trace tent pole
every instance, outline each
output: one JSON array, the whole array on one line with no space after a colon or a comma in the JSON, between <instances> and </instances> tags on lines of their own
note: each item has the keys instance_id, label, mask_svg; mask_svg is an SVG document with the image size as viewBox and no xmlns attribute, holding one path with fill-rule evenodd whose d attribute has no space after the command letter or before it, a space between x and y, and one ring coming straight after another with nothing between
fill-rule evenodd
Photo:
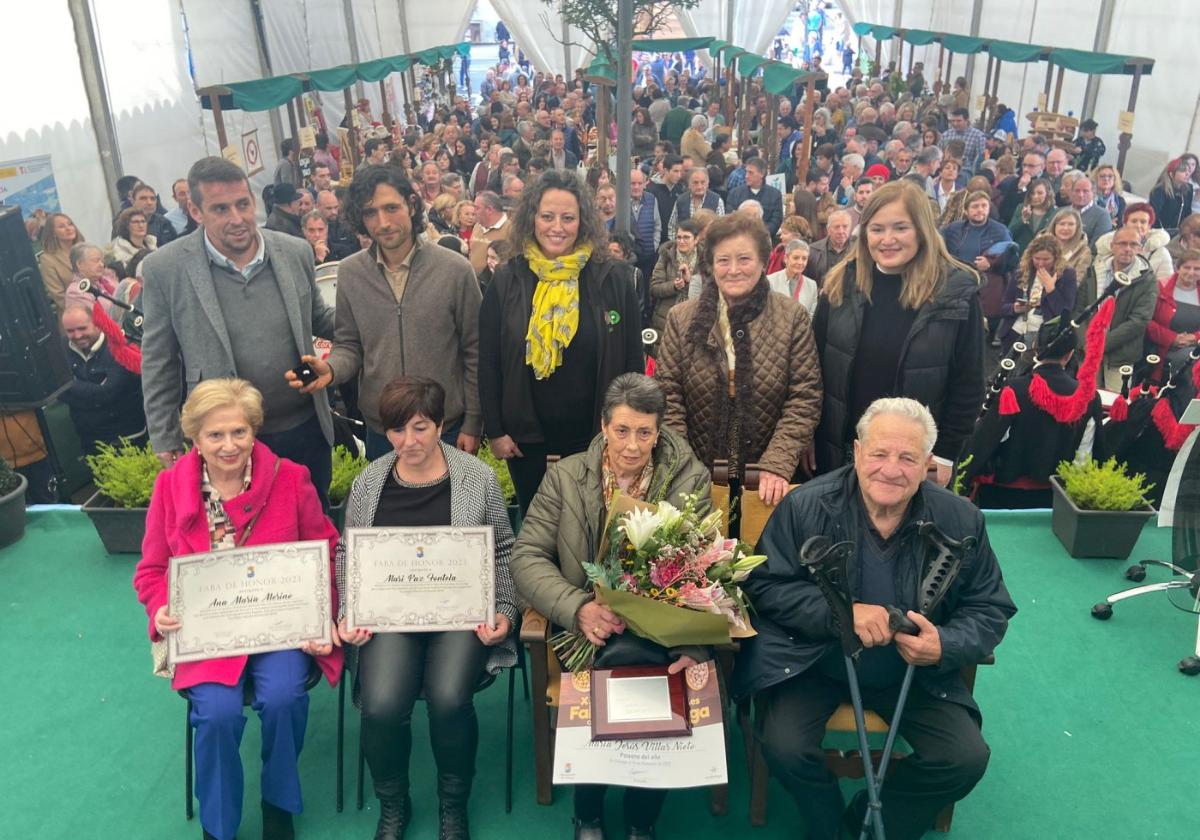
<instances>
[{"instance_id":1,"label":"tent pole","mask_svg":"<svg viewBox=\"0 0 1200 840\"><path fill-rule=\"evenodd\" d=\"M1093 46L1093 51L1097 53L1107 51L1109 42L1114 12L1115 0L1103 0L1102 3ZM1085 120L1093 117L1102 77L1095 75L1089 75L1085 89L1084 99L1080 114L1080 119Z\"/></svg>"},{"instance_id":2,"label":"tent pole","mask_svg":"<svg viewBox=\"0 0 1200 840\"><path fill-rule=\"evenodd\" d=\"M396 0L401 28L402 45L406 55L411 55L412 51L409 36L409 30L406 12L406 0ZM417 89L414 65L410 65L407 71L410 89L413 94L414 109L417 105Z\"/></svg>"},{"instance_id":3,"label":"tent pole","mask_svg":"<svg viewBox=\"0 0 1200 840\"><path fill-rule=\"evenodd\" d=\"M1047 56L1047 68L1044 89L1045 104L1042 110L1050 111L1049 104L1050 106L1054 65L1049 60Z\"/></svg>"},{"instance_id":4,"label":"tent pole","mask_svg":"<svg viewBox=\"0 0 1200 840\"><path fill-rule=\"evenodd\" d=\"M1058 113L1060 102L1065 71L1065 67L1060 66L1058 71L1055 89L1053 107L1053 113Z\"/></svg>"},{"instance_id":5,"label":"tent pole","mask_svg":"<svg viewBox=\"0 0 1200 840\"><path fill-rule=\"evenodd\" d=\"M385 82L381 79L378 83L381 102L381 110L380 121L383 126L390 131L392 118L388 108Z\"/></svg>"},{"instance_id":6,"label":"tent pole","mask_svg":"<svg viewBox=\"0 0 1200 840\"><path fill-rule=\"evenodd\" d=\"M764 157L768 165L767 174L774 172L778 162L778 145L775 128L778 105L777 98L767 92L769 106L765 121L760 114L760 155Z\"/></svg>"},{"instance_id":7,"label":"tent pole","mask_svg":"<svg viewBox=\"0 0 1200 840\"><path fill-rule=\"evenodd\" d=\"M569 23L563 17L562 22L561 32L563 44L565 66L564 69L564 79L571 78L573 69L572 64L570 41Z\"/></svg>"},{"instance_id":8,"label":"tent pole","mask_svg":"<svg viewBox=\"0 0 1200 840\"><path fill-rule=\"evenodd\" d=\"M907 69L906 77L911 76L915 57L915 45L909 43L909 49ZM901 38L901 56L903 53L903 48L904 42L902 33Z\"/></svg>"},{"instance_id":9,"label":"tent pole","mask_svg":"<svg viewBox=\"0 0 1200 840\"><path fill-rule=\"evenodd\" d=\"M973 0L970 29L969 34L972 38L978 38L980 34L980 29L983 7L983 0ZM966 57L966 65L963 75L967 79L968 90L974 89L975 53L969 53ZM987 89L985 85L985 95Z\"/></svg>"},{"instance_id":10,"label":"tent pole","mask_svg":"<svg viewBox=\"0 0 1200 840\"><path fill-rule=\"evenodd\" d=\"M1135 66L1127 109L1130 114L1134 114L1143 69L1143 65L1140 63ZM1124 168L1127 152L1131 145L1132 132L1122 132L1119 136L1117 170L1123 176Z\"/></svg>"},{"instance_id":11,"label":"tent pole","mask_svg":"<svg viewBox=\"0 0 1200 840\"><path fill-rule=\"evenodd\" d=\"M98 46L95 24L91 12L91 4L85 0L70 0L69 9L73 22L79 54L79 62L104 179L107 196L114 214L119 211L123 198L117 194L116 182L123 171L118 141L104 78L104 69Z\"/></svg>"},{"instance_id":12,"label":"tent pole","mask_svg":"<svg viewBox=\"0 0 1200 840\"><path fill-rule=\"evenodd\" d=\"M350 59L352 64L360 64L360 55L353 11L353 0L343 0L343 13L350 52ZM356 83L357 92L360 99L363 95L363 84L359 79Z\"/></svg>"},{"instance_id":13,"label":"tent pole","mask_svg":"<svg viewBox=\"0 0 1200 840\"><path fill-rule=\"evenodd\" d=\"M264 78L274 76L268 48L260 0L249 0L250 9L255 28L256 47L259 58L260 72ZM282 122L278 108L271 108L268 113L273 143L273 150L278 155L284 134Z\"/></svg>"},{"instance_id":14,"label":"tent pole","mask_svg":"<svg viewBox=\"0 0 1200 840\"><path fill-rule=\"evenodd\" d=\"M618 233L628 233L630 229L630 184L632 149L632 48L634 17L633 0L617 0L617 80L616 97L617 141L616 195L618 211L614 227Z\"/></svg>"},{"instance_id":15,"label":"tent pole","mask_svg":"<svg viewBox=\"0 0 1200 840\"><path fill-rule=\"evenodd\" d=\"M609 94L607 85L596 83L597 93L597 155L602 166L608 166L608 152L609 146L608 131L611 120L609 116Z\"/></svg>"},{"instance_id":16,"label":"tent pole","mask_svg":"<svg viewBox=\"0 0 1200 840\"><path fill-rule=\"evenodd\" d=\"M736 68L739 59L735 56L727 62L726 73L726 96L724 110L725 121L727 126L732 130L734 123L734 88Z\"/></svg>"},{"instance_id":17,"label":"tent pole","mask_svg":"<svg viewBox=\"0 0 1200 840\"><path fill-rule=\"evenodd\" d=\"M875 68L873 73L869 74L870 75L877 78L881 75L882 69L881 59L882 57L882 50L881 52L882 43L880 39L876 38L875 43Z\"/></svg>"},{"instance_id":18,"label":"tent pole","mask_svg":"<svg viewBox=\"0 0 1200 840\"><path fill-rule=\"evenodd\" d=\"M933 90L935 97L940 96L943 88L942 78L945 53L946 52L944 43L940 43L939 48L937 68Z\"/></svg>"}]
</instances>

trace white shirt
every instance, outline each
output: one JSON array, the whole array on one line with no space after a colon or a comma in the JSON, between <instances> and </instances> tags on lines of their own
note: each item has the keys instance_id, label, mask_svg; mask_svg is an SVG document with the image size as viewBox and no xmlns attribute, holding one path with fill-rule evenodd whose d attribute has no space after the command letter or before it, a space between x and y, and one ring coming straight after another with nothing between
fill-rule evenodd
<instances>
[{"instance_id":1,"label":"white shirt","mask_svg":"<svg viewBox=\"0 0 1200 840\"><path fill-rule=\"evenodd\" d=\"M232 272L240 274L248 280L258 273L265 264L265 243L261 232L256 232L258 246L254 258L242 268L240 269L227 257L219 252L212 243L205 230L204 237L205 245L211 261Z\"/></svg>"}]
</instances>

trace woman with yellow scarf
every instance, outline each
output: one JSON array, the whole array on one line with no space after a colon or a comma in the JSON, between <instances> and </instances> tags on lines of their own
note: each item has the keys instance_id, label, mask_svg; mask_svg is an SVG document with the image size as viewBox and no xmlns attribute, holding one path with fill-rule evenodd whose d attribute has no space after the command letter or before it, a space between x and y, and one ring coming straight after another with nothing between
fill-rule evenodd
<instances>
[{"instance_id":1,"label":"woman with yellow scarf","mask_svg":"<svg viewBox=\"0 0 1200 840\"><path fill-rule=\"evenodd\" d=\"M549 170L526 189L515 211L509 236L513 258L497 268L483 298L479 320L479 385L485 432L494 455L507 460L523 513L528 507L545 473L546 455L566 456L585 450L599 428L599 410L607 386L619 373L644 370L639 303L631 266L608 258L605 230L587 187L572 173Z\"/></svg>"}]
</instances>

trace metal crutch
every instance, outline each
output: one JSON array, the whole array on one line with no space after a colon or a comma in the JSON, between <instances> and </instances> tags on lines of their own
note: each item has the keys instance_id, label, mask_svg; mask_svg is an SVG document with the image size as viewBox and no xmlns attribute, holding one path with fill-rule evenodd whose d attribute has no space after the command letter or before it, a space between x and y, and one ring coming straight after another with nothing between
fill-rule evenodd
<instances>
[{"instance_id":1,"label":"metal crutch","mask_svg":"<svg viewBox=\"0 0 1200 840\"><path fill-rule=\"evenodd\" d=\"M926 562L918 597L918 611L927 618L942 600L961 569L965 553L975 545L976 539L972 535L958 541L948 538L932 522L917 522L918 534L926 540ZM878 770L875 774L878 799L884 782L915 671L915 666L909 662L905 671L886 738ZM895 606L889 606L889 627L895 633L919 634L919 627ZM865 813L858 840L867 840L870 824L869 815ZM864 753L864 765L870 764L869 753Z\"/></svg>"},{"instance_id":2,"label":"metal crutch","mask_svg":"<svg viewBox=\"0 0 1200 840\"><path fill-rule=\"evenodd\" d=\"M842 649L863 763L869 805L864 819L874 827L876 840L885 840L879 792L870 755L863 704L854 661L863 646L854 630L853 611L847 587L847 563L856 546L850 542L833 543L827 536L814 536L805 541L800 550L800 562L805 565L830 606Z\"/></svg>"}]
</instances>

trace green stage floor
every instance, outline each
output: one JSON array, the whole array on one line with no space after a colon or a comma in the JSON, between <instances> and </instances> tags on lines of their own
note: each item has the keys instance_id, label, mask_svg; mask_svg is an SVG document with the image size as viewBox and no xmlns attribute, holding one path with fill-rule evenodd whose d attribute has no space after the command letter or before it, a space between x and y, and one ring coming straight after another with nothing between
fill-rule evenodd
<instances>
[{"instance_id":1,"label":"green stage floor","mask_svg":"<svg viewBox=\"0 0 1200 840\"><path fill-rule=\"evenodd\" d=\"M1050 531L1048 512L990 515L990 535L1019 611L993 667L980 669L976 690L993 754L988 775L956 812L952 836L964 838L1182 838L1196 835L1189 785L1200 731L1200 679L1180 676L1174 665L1195 643L1196 619L1169 606L1161 594L1120 605L1112 622L1098 623L1088 615L1090 605L1124 585L1122 562L1070 560ZM199 822L185 823L182 804L184 705L164 681L151 676L145 617L129 585L135 557L107 557L84 514L73 511L34 512L24 540L0 552L8 661L0 707L0 838L199 838ZM568 837L571 791L559 788L552 808L534 803L529 708L517 688L514 810L503 814L505 680L478 698L483 738L471 818L476 838ZM296 822L300 838L369 838L377 817L370 796L365 812L353 810L353 756L347 756L347 810L336 814L333 795L336 693L325 686L315 689L302 762L307 812ZM706 795L696 790L673 793L659 827L662 838L798 838L796 810L773 782L767 827L755 830L748 824L746 774L739 759L731 765L730 814L719 819L708 815ZM415 816L409 838L436 838L436 795L423 713L417 712L413 771ZM257 724L252 720L242 749L248 767L243 838L258 837ZM1148 527L1133 556L1169 558L1169 533ZM351 714L346 742L357 744L357 716Z\"/></svg>"}]
</instances>

